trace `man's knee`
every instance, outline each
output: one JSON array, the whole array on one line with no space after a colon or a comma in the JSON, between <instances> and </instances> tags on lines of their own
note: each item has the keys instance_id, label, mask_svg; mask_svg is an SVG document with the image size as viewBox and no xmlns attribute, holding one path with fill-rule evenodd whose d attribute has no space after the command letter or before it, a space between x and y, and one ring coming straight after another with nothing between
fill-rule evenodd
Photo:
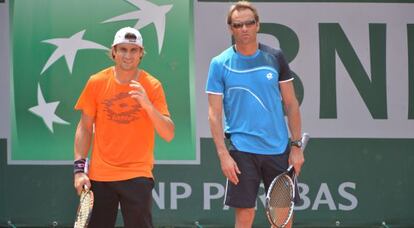
<instances>
[{"instance_id":1,"label":"man's knee","mask_svg":"<svg viewBox=\"0 0 414 228\"><path fill-rule=\"evenodd\" d=\"M253 208L236 208L235 213L236 211L236 226L237 228L252 227L252 226L254 219L255 213L255 209Z\"/></svg>"}]
</instances>

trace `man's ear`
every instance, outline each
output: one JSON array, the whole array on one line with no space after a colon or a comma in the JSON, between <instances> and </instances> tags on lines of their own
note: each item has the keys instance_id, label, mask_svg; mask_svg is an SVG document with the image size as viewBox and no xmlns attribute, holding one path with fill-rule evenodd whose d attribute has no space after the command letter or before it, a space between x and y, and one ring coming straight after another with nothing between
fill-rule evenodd
<instances>
[{"instance_id":1,"label":"man's ear","mask_svg":"<svg viewBox=\"0 0 414 228\"><path fill-rule=\"evenodd\" d=\"M234 35L233 32L231 25L228 25L228 29L231 35Z\"/></svg>"},{"instance_id":2,"label":"man's ear","mask_svg":"<svg viewBox=\"0 0 414 228\"><path fill-rule=\"evenodd\" d=\"M111 51L111 55L112 59L115 59L116 47L115 45L114 47L112 47Z\"/></svg>"},{"instance_id":3,"label":"man's ear","mask_svg":"<svg viewBox=\"0 0 414 228\"><path fill-rule=\"evenodd\" d=\"M145 54L144 49L141 49L140 57L139 57L142 61L142 59L144 55Z\"/></svg>"}]
</instances>

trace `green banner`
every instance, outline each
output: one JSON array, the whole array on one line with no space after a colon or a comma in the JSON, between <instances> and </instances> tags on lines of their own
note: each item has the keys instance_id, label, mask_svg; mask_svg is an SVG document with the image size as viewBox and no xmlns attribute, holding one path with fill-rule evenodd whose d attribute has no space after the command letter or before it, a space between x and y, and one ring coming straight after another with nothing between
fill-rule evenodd
<instances>
[{"instance_id":1,"label":"green banner","mask_svg":"<svg viewBox=\"0 0 414 228\"><path fill-rule=\"evenodd\" d=\"M316 139L312 138L307 147L306 162L299 178L299 184L302 203L296 206L295 219L295 227L385 227L382 222L390 227L403 227L408 228L414 226L412 206L414 199L414 187L411 168L414 163L413 140L377 139ZM154 224L158 227L233 227L234 209L223 206L225 183L225 179L220 170L213 140L207 137L200 140L202 165L159 165L155 167L156 184L153 193L153 210ZM74 221L78 198L73 188L72 177L72 166L7 166L4 154L0 158L0 227L10 221L18 227L52 227L54 222L60 227L72 227ZM269 227L263 207L264 193L261 187L257 200L256 215L254 227ZM0 140L0 150L4 151L6 147L6 140ZM122 225L121 212L117 224Z\"/></svg>"},{"instance_id":2,"label":"green banner","mask_svg":"<svg viewBox=\"0 0 414 228\"><path fill-rule=\"evenodd\" d=\"M162 82L165 90L171 114L176 126L176 135L173 141L168 144L157 138L155 153L157 162L175 164L186 163L197 163L193 118L191 77L193 73L190 67L192 63L192 1L159 1L155 4L148 1L83 1L79 0L66 2L46 0L37 1L12 1L11 6L13 55L12 84L12 140L10 164L60 164L73 160L73 148L74 134L80 115L73 108L89 76L113 64L108 54L115 32L122 27L129 26L139 29L143 36L146 53L140 67L148 71Z\"/></svg>"}]
</instances>

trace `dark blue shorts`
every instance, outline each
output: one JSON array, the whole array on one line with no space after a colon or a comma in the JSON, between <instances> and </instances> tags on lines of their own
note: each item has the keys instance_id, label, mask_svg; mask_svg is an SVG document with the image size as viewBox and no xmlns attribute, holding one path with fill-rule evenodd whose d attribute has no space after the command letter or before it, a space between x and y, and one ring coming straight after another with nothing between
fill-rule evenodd
<instances>
[{"instance_id":1,"label":"dark blue shorts","mask_svg":"<svg viewBox=\"0 0 414 228\"><path fill-rule=\"evenodd\" d=\"M154 186L154 182L153 179L144 177L138 177L136 178L120 181L103 182L99 181L91 181L92 188L91 188L94 193L94 206L92 212L91 219L88 226L90 228L98 228L115 227L118 210L118 205L120 205L125 227L131 228L140 227L153 228L151 209L152 211L152 190Z\"/></svg>"},{"instance_id":2,"label":"dark blue shorts","mask_svg":"<svg viewBox=\"0 0 414 228\"><path fill-rule=\"evenodd\" d=\"M240 182L236 185L227 180L226 191L225 204L231 207L240 208L252 208L256 206L256 200L261 182L264 182L265 192L268 191L269 186L274 178L278 175L286 171L288 167L288 160L290 151L290 147L288 145L286 150L283 154L277 155L262 155L239 151L234 149L230 149L230 154L236 162L241 173L238 176ZM298 189L296 185L296 192L295 201L299 201Z\"/></svg>"}]
</instances>

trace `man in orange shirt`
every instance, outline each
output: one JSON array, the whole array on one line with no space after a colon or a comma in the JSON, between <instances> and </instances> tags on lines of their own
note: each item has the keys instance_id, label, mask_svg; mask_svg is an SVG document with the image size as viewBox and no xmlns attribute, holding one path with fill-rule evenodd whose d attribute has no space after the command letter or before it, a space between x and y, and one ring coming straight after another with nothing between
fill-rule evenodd
<instances>
[{"instance_id":1,"label":"man in orange shirt","mask_svg":"<svg viewBox=\"0 0 414 228\"><path fill-rule=\"evenodd\" d=\"M115 227L118 205L120 205L125 227L153 227L151 211L152 205L152 191L154 184L152 171L154 162L154 144L155 132L162 138L169 142L174 138L174 124L170 117L162 85L157 79L138 67L144 54L144 50L142 37L138 30L130 27L126 27L119 30L116 34L112 46L111 55L115 63L113 67L107 68L91 76L79 98L75 108L82 112L75 136L74 155L74 185L79 195L84 186L92 189L95 197L93 210L88 227ZM89 149L92 149L90 169L87 175L84 168Z\"/></svg>"}]
</instances>

